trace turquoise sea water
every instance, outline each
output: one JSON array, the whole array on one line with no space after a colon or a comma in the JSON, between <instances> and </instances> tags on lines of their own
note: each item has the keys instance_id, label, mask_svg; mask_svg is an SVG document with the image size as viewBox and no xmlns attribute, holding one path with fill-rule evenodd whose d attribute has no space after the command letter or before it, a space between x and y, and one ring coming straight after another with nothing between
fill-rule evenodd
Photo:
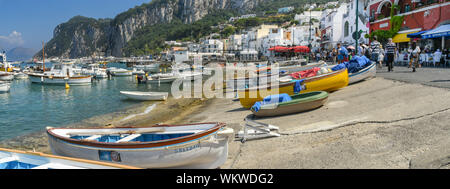
<instances>
[{"instance_id":1,"label":"turquoise sea water","mask_svg":"<svg viewBox=\"0 0 450 189\"><path fill-rule=\"evenodd\" d=\"M27 134L38 131L42 131L48 126L58 127L79 122L82 120L96 116L120 111L132 106L141 103L138 101L132 101L121 95L118 91L155 91L168 92L171 85L152 85L142 84L138 85L133 76L131 77L113 77L112 80L104 79L94 81L91 85L83 86L72 86L67 91L64 86L33 84L28 80L14 80L11 84L11 89L9 93L4 93L0 94L0 141ZM114 65L114 67L124 67L123 63Z\"/></svg>"}]
</instances>

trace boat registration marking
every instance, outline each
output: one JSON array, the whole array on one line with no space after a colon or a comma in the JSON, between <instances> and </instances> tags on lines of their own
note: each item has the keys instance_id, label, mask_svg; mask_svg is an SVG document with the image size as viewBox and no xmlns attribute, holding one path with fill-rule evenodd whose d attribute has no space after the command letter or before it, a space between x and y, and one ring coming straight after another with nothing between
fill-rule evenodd
<instances>
[{"instance_id":1,"label":"boat registration marking","mask_svg":"<svg viewBox=\"0 0 450 189\"><path fill-rule=\"evenodd\" d=\"M195 144L195 145L183 148L176 149L174 150L176 154L177 153L185 152L193 150L197 148L200 148L200 144Z\"/></svg>"}]
</instances>

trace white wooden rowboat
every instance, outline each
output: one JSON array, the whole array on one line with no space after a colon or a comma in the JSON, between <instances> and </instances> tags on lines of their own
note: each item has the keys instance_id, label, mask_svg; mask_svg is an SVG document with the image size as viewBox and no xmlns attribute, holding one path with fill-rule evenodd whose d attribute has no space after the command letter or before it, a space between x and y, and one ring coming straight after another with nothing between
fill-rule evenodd
<instances>
[{"instance_id":1,"label":"white wooden rowboat","mask_svg":"<svg viewBox=\"0 0 450 189\"><path fill-rule=\"evenodd\" d=\"M349 73L349 84L351 84L364 80L368 78L375 77L376 75L376 65L373 61L371 64L371 65L355 73Z\"/></svg>"},{"instance_id":2,"label":"white wooden rowboat","mask_svg":"<svg viewBox=\"0 0 450 189\"><path fill-rule=\"evenodd\" d=\"M168 96L168 93L166 92L147 92L129 91L120 91L121 94L131 99L136 100L150 101L151 100L163 100L163 101L167 100Z\"/></svg>"},{"instance_id":3,"label":"white wooden rowboat","mask_svg":"<svg viewBox=\"0 0 450 189\"><path fill-rule=\"evenodd\" d=\"M10 84L5 82L0 81L0 93L2 93L9 92L10 88Z\"/></svg>"},{"instance_id":4,"label":"white wooden rowboat","mask_svg":"<svg viewBox=\"0 0 450 189\"><path fill-rule=\"evenodd\" d=\"M28 152L16 150L6 149L0 148L0 169L139 169L136 167L128 166L110 163L101 162L89 160L80 159L65 157L58 156L45 154L38 152Z\"/></svg>"},{"instance_id":5,"label":"white wooden rowboat","mask_svg":"<svg viewBox=\"0 0 450 189\"><path fill-rule=\"evenodd\" d=\"M9 72L0 71L0 81L10 81L14 79L14 74L13 74Z\"/></svg>"},{"instance_id":6,"label":"white wooden rowboat","mask_svg":"<svg viewBox=\"0 0 450 189\"><path fill-rule=\"evenodd\" d=\"M90 129L72 129L48 128L47 131L50 147L53 153L57 155L87 159L107 162L111 162L145 168L171 168L206 169L217 168L224 164L227 159L228 153L228 140L233 134L233 130L228 128L224 129L225 123L196 123L198 124L175 125L158 125L150 127L133 127Z\"/></svg>"}]
</instances>

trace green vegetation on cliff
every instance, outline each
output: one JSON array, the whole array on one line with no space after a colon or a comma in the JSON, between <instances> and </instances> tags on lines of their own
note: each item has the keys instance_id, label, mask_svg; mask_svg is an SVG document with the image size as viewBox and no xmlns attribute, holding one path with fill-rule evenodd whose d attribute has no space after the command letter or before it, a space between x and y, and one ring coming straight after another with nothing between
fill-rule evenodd
<instances>
[{"instance_id":1,"label":"green vegetation on cliff","mask_svg":"<svg viewBox=\"0 0 450 189\"><path fill-rule=\"evenodd\" d=\"M195 41L202 37L206 36L213 33L218 33L222 32L218 28L212 29L213 26L217 26L221 23L225 23L231 17L236 14L232 11L221 10L223 11L216 11L191 24L184 24L178 19L174 19L171 23L157 24L145 27L137 32L134 38L128 42L127 46L123 50L125 56L137 56L149 54L153 54L161 52L166 46L164 42L173 40L186 41ZM233 29L227 29L222 35L231 35L229 31Z\"/></svg>"}]
</instances>

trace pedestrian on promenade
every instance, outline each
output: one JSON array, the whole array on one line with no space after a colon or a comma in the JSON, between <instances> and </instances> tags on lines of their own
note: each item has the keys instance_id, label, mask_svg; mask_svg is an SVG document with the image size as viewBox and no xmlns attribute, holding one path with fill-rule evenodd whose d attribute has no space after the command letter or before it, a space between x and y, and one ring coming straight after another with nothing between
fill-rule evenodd
<instances>
[{"instance_id":1,"label":"pedestrian on promenade","mask_svg":"<svg viewBox=\"0 0 450 189\"><path fill-rule=\"evenodd\" d=\"M343 63L345 58L348 56L348 52L343 46L342 48L340 43L338 43L337 46L337 51L338 55L337 53L338 64Z\"/></svg>"},{"instance_id":2,"label":"pedestrian on promenade","mask_svg":"<svg viewBox=\"0 0 450 189\"><path fill-rule=\"evenodd\" d=\"M389 37L388 42L386 45L385 53L386 51L387 60L388 72L393 71L393 64L395 56L396 50L397 50L396 45L392 42L392 38L390 38Z\"/></svg>"},{"instance_id":3,"label":"pedestrian on promenade","mask_svg":"<svg viewBox=\"0 0 450 189\"><path fill-rule=\"evenodd\" d=\"M337 55L338 53L336 49L337 48L333 48L331 53L333 64L336 64Z\"/></svg>"},{"instance_id":4,"label":"pedestrian on promenade","mask_svg":"<svg viewBox=\"0 0 450 189\"><path fill-rule=\"evenodd\" d=\"M412 64L412 59L413 61L412 56L412 51L413 51L412 47L412 43L409 43L409 47L407 51L407 55L405 56L409 56L409 63L408 68L411 68ZM407 61L407 58L406 59Z\"/></svg>"},{"instance_id":5,"label":"pedestrian on promenade","mask_svg":"<svg viewBox=\"0 0 450 189\"><path fill-rule=\"evenodd\" d=\"M365 53L365 49L362 42L361 44L360 42L360 46L358 48L358 56L363 56Z\"/></svg>"},{"instance_id":6,"label":"pedestrian on promenade","mask_svg":"<svg viewBox=\"0 0 450 189\"><path fill-rule=\"evenodd\" d=\"M381 49L378 54L378 64L380 65L380 69L382 67L383 63L384 62L388 62L386 61L385 60L385 53L383 49L383 46L380 44L379 48Z\"/></svg>"},{"instance_id":7,"label":"pedestrian on promenade","mask_svg":"<svg viewBox=\"0 0 450 189\"><path fill-rule=\"evenodd\" d=\"M376 36L374 37L374 41L372 41L370 45L371 56L371 60L375 62L378 62L379 56L380 50L381 52L380 45L381 45L379 41L378 43ZM383 65L379 65L381 69L382 66Z\"/></svg>"},{"instance_id":8,"label":"pedestrian on promenade","mask_svg":"<svg viewBox=\"0 0 450 189\"><path fill-rule=\"evenodd\" d=\"M421 51L420 47L415 43L417 42L413 42L412 48L413 46L414 50L412 52L412 57L411 55L412 62L411 60L412 64L413 72L416 72L416 69L419 65L418 66L419 62L419 55Z\"/></svg>"}]
</instances>

